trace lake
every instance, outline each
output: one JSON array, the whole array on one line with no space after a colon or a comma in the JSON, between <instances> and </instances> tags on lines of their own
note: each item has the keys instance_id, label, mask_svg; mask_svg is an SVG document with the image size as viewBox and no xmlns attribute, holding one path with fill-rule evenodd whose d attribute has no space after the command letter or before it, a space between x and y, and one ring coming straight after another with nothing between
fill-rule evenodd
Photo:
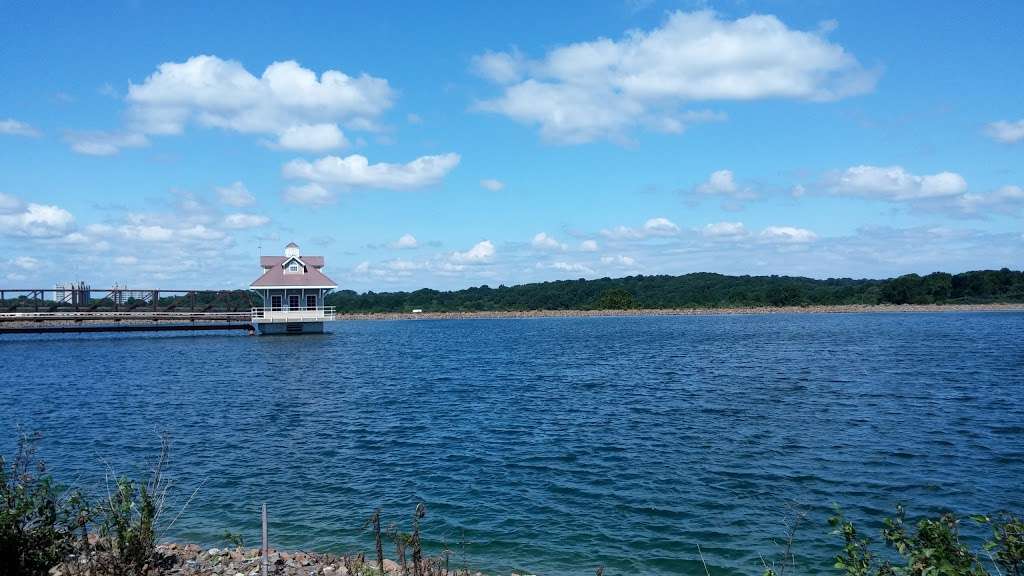
<instances>
[{"instance_id":1,"label":"lake","mask_svg":"<svg viewBox=\"0 0 1024 576\"><path fill-rule=\"evenodd\" d=\"M761 573L761 558L777 559L795 508L807 511L794 538L799 574L828 573L839 542L825 523L834 502L876 536L880 519L902 501L912 516L953 508L964 514L1024 508L1024 313L896 313L336 322L330 334L295 337L251 337L233 334L0 336L0 452L12 455L17 427L44 433L39 452L60 480L101 492L106 469L139 475L158 449L160 432L170 434L176 504L200 488L167 537L221 546L224 529L242 533L248 546L258 545L259 503L269 504L271 544L282 549L372 552L372 537L360 527L376 507L406 530L416 502L426 502L425 541L435 552L443 543L467 556L472 567L507 573L514 568L545 574L590 574L602 563L610 574L703 574L697 544L715 575Z\"/></svg>"}]
</instances>

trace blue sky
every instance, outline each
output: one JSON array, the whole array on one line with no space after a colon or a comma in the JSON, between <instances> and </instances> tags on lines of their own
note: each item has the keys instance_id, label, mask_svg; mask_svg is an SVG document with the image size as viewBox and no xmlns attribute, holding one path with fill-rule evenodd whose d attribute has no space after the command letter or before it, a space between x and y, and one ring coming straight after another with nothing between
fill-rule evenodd
<instances>
[{"instance_id":1,"label":"blue sky","mask_svg":"<svg viewBox=\"0 0 1024 576\"><path fill-rule=\"evenodd\" d=\"M5 3L0 9L0 236L3 285L38 287L81 278L99 287L242 288L257 276L256 255L280 253L289 240L327 258L327 271L343 288L382 290L511 284L549 279L695 272L869 277L1024 265L1024 70L1021 2L961 3L805 2L632 2L310 3L304 5L107 3L102 7L41 2Z\"/></svg>"}]
</instances>

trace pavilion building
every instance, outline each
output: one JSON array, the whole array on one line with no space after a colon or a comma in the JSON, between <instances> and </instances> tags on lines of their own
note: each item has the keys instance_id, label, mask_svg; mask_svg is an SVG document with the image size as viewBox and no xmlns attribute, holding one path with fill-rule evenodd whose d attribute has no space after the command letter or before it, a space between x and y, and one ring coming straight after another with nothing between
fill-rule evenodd
<instances>
[{"instance_id":1,"label":"pavilion building","mask_svg":"<svg viewBox=\"0 0 1024 576\"><path fill-rule=\"evenodd\" d=\"M262 300L262 307L252 309L252 322L261 334L284 334L323 333L325 322L335 320L335 309L324 305L325 296L338 286L321 271L324 266L324 256L302 256L298 245L290 243L286 246L284 256L261 256L260 261L263 274L250 285L250 289L259 295Z\"/></svg>"}]
</instances>

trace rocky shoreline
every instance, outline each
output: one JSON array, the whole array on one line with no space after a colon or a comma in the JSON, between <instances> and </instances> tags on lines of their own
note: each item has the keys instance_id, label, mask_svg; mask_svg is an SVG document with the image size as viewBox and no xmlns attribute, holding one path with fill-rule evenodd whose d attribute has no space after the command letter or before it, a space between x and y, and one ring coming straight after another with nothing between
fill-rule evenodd
<instances>
[{"instance_id":1,"label":"rocky shoreline","mask_svg":"<svg viewBox=\"0 0 1024 576\"><path fill-rule=\"evenodd\" d=\"M1006 304L893 305L826 305L783 307L680 308L674 309L582 310L481 311L453 312L391 313L338 313L337 320L404 320L461 319L541 318L584 317L679 316L744 315L779 314L838 314L861 313L980 312L1024 312L1024 303Z\"/></svg>"},{"instance_id":2,"label":"rocky shoreline","mask_svg":"<svg viewBox=\"0 0 1024 576\"><path fill-rule=\"evenodd\" d=\"M156 546L157 565L147 574L166 576L258 576L261 572L261 550L257 548L204 548L194 544L163 543ZM334 554L299 551L286 552L269 549L268 554L268 574L278 576L365 576L380 575L376 558L368 558L361 554L347 556ZM425 559L420 572L426 576L484 576L478 572L469 572L453 567L449 570L435 559ZM81 576L90 574L87 559L77 558L50 570L50 576ZM403 571L400 563L384 558L384 576L414 573L410 565ZM513 572L513 576L527 575Z\"/></svg>"}]
</instances>

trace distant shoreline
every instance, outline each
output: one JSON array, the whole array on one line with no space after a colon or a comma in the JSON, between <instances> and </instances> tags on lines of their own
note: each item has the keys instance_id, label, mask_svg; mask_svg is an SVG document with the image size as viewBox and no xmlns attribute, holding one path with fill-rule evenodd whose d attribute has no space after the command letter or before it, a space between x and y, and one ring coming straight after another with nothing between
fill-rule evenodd
<instances>
[{"instance_id":1,"label":"distant shoreline","mask_svg":"<svg viewBox=\"0 0 1024 576\"><path fill-rule=\"evenodd\" d=\"M894 305L824 305L781 307L678 308L674 309L582 310L481 311L447 312L421 312L339 313L336 317L338 321L353 320L436 320L459 319L516 319L539 318L600 317L681 316L746 315L781 314L838 314L861 313L923 313L946 312L1024 312L1024 302L1001 304Z\"/></svg>"}]
</instances>

